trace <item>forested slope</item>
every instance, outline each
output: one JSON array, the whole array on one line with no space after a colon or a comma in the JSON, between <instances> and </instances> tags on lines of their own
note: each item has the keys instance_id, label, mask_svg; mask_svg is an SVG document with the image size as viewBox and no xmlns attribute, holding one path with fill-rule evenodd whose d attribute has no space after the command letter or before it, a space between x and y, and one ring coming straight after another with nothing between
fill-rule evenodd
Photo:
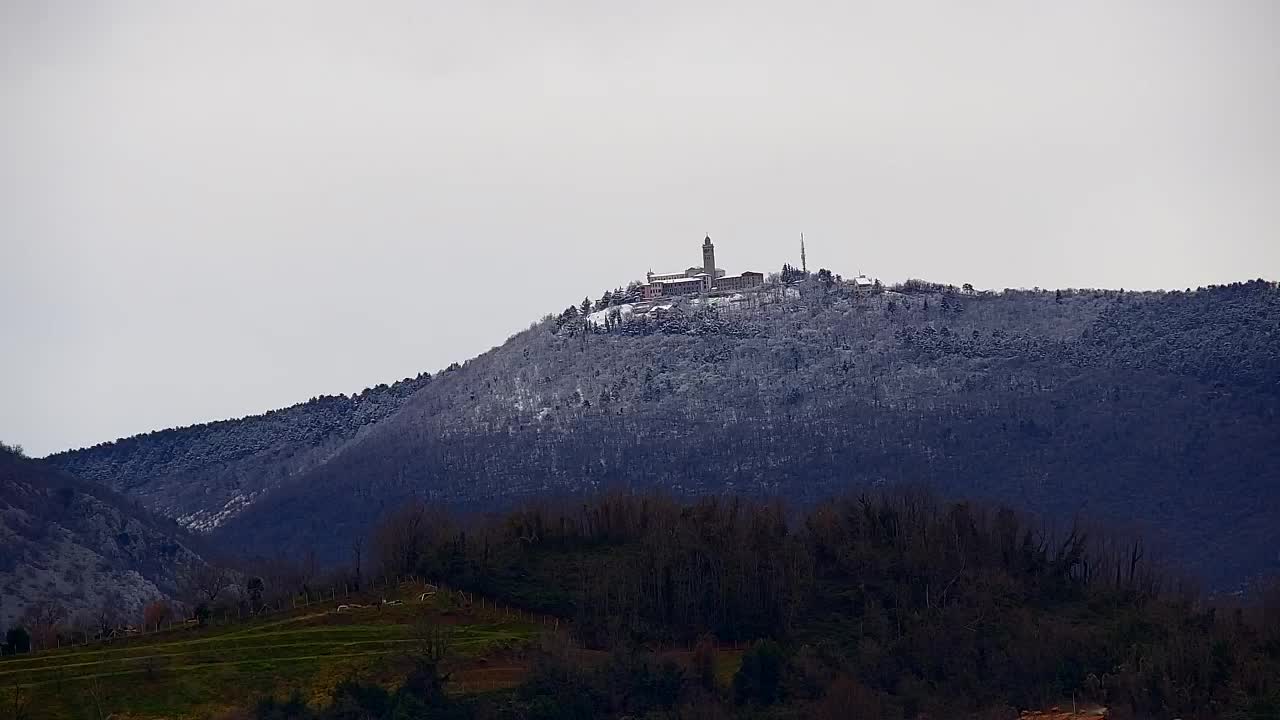
<instances>
[{"instance_id":1,"label":"forested slope","mask_svg":"<svg viewBox=\"0 0 1280 720\"><path fill-rule=\"evenodd\" d=\"M774 287L741 303L678 304L659 318L632 318L589 332L573 313L547 319L454 371L442 373L393 416L325 462L267 496L227 525L221 537L243 549L269 554L306 546L334 559L386 509L413 495L471 508L500 508L528 496L585 493L616 485L697 494L777 494L807 503L850 487L924 482L948 494L999 499L1064 522L1079 514L1153 529L1169 555L1217 586L1231 586L1259 572L1280 568L1280 333L1280 298L1273 284L1261 281L1189 292L1160 293L1011 291L983 296L920 283L869 297L854 297L842 283L808 279L791 288Z\"/></svg>"},{"instance_id":2,"label":"forested slope","mask_svg":"<svg viewBox=\"0 0 1280 720\"><path fill-rule=\"evenodd\" d=\"M430 375L424 374L389 385L382 384L353 396L322 396L301 404L255 416L153 432L50 456L47 461L69 472L134 497L149 508L170 517L195 530L207 530L217 526L284 481L326 461L364 429L390 416L417 390L429 383Z\"/></svg>"},{"instance_id":3,"label":"forested slope","mask_svg":"<svg viewBox=\"0 0 1280 720\"><path fill-rule=\"evenodd\" d=\"M43 603L59 623L71 624L80 613L119 612L121 620L133 616L145 601L173 594L184 571L203 562L192 549L193 542L172 520L156 517L126 499L100 486L74 478L41 461L26 459L0 446L0 627L9 628L36 603Z\"/></svg>"},{"instance_id":4,"label":"forested slope","mask_svg":"<svg viewBox=\"0 0 1280 720\"><path fill-rule=\"evenodd\" d=\"M833 498L801 512L780 503L716 497L691 501L619 494L563 505L541 503L463 526L420 503L409 503L390 515L374 532L373 553L389 571L424 575L495 598L568 618L586 646L613 650L602 668L554 656L533 674L516 698L551 704L539 717L654 717L887 718L962 718L1011 720L1030 708L1106 705L1109 718L1273 718L1280 710L1280 585L1257 587L1243 607L1205 603L1154 562L1141 538L1094 526L1051 529L1006 507L943 501L914 487ZM710 639L761 639L744 656L729 693L710 680ZM696 642L691 673L663 670L643 649Z\"/></svg>"}]
</instances>

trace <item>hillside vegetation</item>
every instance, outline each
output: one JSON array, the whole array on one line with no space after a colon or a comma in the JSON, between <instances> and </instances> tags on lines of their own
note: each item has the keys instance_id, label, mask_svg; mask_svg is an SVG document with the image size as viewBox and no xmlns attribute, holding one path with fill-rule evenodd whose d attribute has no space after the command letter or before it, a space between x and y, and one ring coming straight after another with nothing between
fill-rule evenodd
<instances>
[{"instance_id":1,"label":"hillside vegetation","mask_svg":"<svg viewBox=\"0 0 1280 720\"><path fill-rule=\"evenodd\" d=\"M0 628L9 628L22 620L32 632L55 625L78 625L89 628L121 621L127 612L141 608L146 602L173 594L184 572L203 563L193 548L199 545L171 520L152 515L132 501L100 486L70 476L42 462L25 458L0 445Z\"/></svg>"},{"instance_id":2,"label":"hillside vegetation","mask_svg":"<svg viewBox=\"0 0 1280 720\"><path fill-rule=\"evenodd\" d=\"M334 692L359 680L370 690L401 685L419 660L447 661L447 671L452 674L451 692L499 689L515 685L526 673L523 647L536 636L535 626L525 620L459 610L444 598L425 603L415 601L422 587L406 588L390 595L402 598L403 605L378 606L379 596L365 591L342 601L365 605L340 613L333 602L228 626L185 626L153 635L0 660L0 713L33 720L119 716L142 718L180 717L207 718L238 710L251 711L261 699L297 697L304 705L325 702Z\"/></svg>"},{"instance_id":3,"label":"hillside vegetation","mask_svg":"<svg viewBox=\"0 0 1280 720\"><path fill-rule=\"evenodd\" d=\"M259 499L214 534L242 551L271 555L306 548L336 560L382 513L414 495L469 509L507 508L527 497L587 493L610 487L658 488L682 494L747 493L812 503L850 488L925 483L948 495L1007 501L1054 521L1081 515L1147 530L1168 556L1216 587L1232 587L1280 566L1280 295L1273 284L1260 281L1188 292L1134 293L1107 291L969 293L919 282L863 298L829 276L769 287L743 301L679 302L659 317L624 317L605 326L586 326L570 311L544 320L495 349L433 379L392 415L329 459Z\"/></svg>"},{"instance_id":4,"label":"hillside vegetation","mask_svg":"<svg viewBox=\"0 0 1280 720\"><path fill-rule=\"evenodd\" d=\"M46 461L80 477L130 495L154 511L172 517L193 530L210 530L272 489L303 472L325 462L366 428L393 414L413 393L431 381L427 373L414 378L372 388L352 396L322 396L301 404L255 416L159 431L53 455Z\"/></svg>"},{"instance_id":5,"label":"hillside vegetation","mask_svg":"<svg viewBox=\"0 0 1280 720\"><path fill-rule=\"evenodd\" d=\"M266 415L159 432L53 456L48 461L89 480L105 484L238 552L269 556L314 551L321 562L340 559L383 513L414 496L469 510L505 509L532 497L575 495L608 488L661 489L688 495L736 493L814 502L851 488L924 483L952 496L1008 501L1052 521L1082 515L1146 531L1159 550L1216 589L1232 590L1280 564L1280 293L1274 283L1259 281L1177 292L1132 292L1101 290L976 292L914 280L864 297L827 271L809 277L791 268L788 285L774 280L759 292L731 298L673 299L661 313L632 314L635 298L621 290L550 316L462 366L347 397L323 398Z\"/></svg>"},{"instance_id":6,"label":"hillside vegetation","mask_svg":"<svg viewBox=\"0 0 1280 720\"><path fill-rule=\"evenodd\" d=\"M1051 530L1008 509L970 502L945 502L917 489L836 498L799 515L779 504L715 498L686 503L659 497L611 496L574 504L531 506L478 525L459 526L417 502L396 511L377 529L375 551L387 568L420 572L498 598L573 618L575 630L588 645L615 651L614 672L652 679L640 648L695 642L709 652L713 638L753 641L730 688L718 687L708 666L676 678L663 694L628 685L619 677L564 658L535 674L536 690L553 695L558 712L543 717L606 717L681 709L681 717L722 717L698 706L703 702L752 717L761 708L777 707L768 717L1017 717L1018 710L1050 707L1069 697L1111 707L1111 717L1272 718L1280 713L1280 585L1250 597L1247 609L1206 605L1148 555L1142 538L1074 524Z\"/></svg>"},{"instance_id":7,"label":"hillside vegetation","mask_svg":"<svg viewBox=\"0 0 1280 720\"><path fill-rule=\"evenodd\" d=\"M216 627L188 625L142 637L0 660L0 692L22 718L107 717L253 718L257 720L397 720L410 717L535 719L650 718L957 718L1015 720L1030 710L1058 707L1107 708L1108 718L1273 718L1280 714L1280 586L1263 586L1239 606L1206 604L1148 556L1143 539L1096 526L1048 528L1005 507L942 500L916 488L837 497L802 513L774 501L613 494L573 503L541 503L479 521L413 501L393 511L372 532L363 567L382 575L413 574L466 592L413 582L349 591L360 571L342 567L343 591L302 608L277 602L278 612ZM252 577L244 584L263 593L239 598L251 608L269 597L315 595L295 579Z\"/></svg>"}]
</instances>

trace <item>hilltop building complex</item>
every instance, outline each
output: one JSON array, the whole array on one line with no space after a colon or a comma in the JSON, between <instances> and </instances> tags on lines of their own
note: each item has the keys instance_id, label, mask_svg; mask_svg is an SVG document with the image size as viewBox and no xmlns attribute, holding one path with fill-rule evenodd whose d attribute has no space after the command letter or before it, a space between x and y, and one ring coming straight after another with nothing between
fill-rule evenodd
<instances>
[{"instance_id":1,"label":"hilltop building complex","mask_svg":"<svg viewBox=\"0 0 1280 720\"><path fill-rule=\"evenodd\" d=\"M648 272L646 276L647 283L641 287L641 295L646 301L666 296L708 293L719 291L730 292L748 289L763 285L764 275L758 272L745 271L738 275L728 276L724 270L716 267L714 245L708 234L702 246L702 265L690 267L684 271L665 273Z\"/></svg>"}]
</instances>

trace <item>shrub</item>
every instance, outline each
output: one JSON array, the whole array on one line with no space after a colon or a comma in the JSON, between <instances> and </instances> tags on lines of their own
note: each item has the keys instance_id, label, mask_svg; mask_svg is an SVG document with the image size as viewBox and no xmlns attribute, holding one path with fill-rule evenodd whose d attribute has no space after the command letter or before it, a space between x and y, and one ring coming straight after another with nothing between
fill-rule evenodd
<instances>
[{"instance_id":1,"label":"shrub","mask_svg":"<svg viewBox=\"0 0 1280 720\"><path fill-rule=\"evenodd\" d=\"M783 652L777 643L770 640L764 640L756 643L744 654L741 667L734 677L733 683L735 699L738 704L753 702L763 705L771 705L780 699L780 685L784 660Z\"/></svg>"}]
</instances>

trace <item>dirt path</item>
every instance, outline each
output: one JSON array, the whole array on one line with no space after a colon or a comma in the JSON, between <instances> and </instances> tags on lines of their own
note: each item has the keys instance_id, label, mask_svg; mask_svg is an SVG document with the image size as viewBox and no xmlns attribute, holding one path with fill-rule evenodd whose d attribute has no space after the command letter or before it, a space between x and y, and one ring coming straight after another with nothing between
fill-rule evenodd
<instances>
[{"instance_id":1,"label":"dirt path","mask_svg":"<svg viewBox=\"0 0 1280 720\"><path fill-rule=\"evenodd\" d=\"M396 653L397 649L384 651L371 651L354 653L305 655L263 659L235 660L195 663L167 669L193 670L216 667L226 667L267 663L285 663L318 660L326 660L381 656ZM42 686L60 682L66 683L97 678L115 677L147 673L147 668L80 675L70 678L58 678L22 684L16 687L29 688Z\"/></svg>"},{"instance_id":2,"label":"dirt path","mask_svg":"<svg viewBox=\"0 0 1280 720\"><path fill-rule=\"evenodd\" d=\"M1043 711L1025 711L1019 715L1021 720L1105 720L1108 710L1102 706L1090 706L1080 706L1075 712L1069 709L1065 710L1059 707L1053 707Z\"/></svg>"}]
</instances>

